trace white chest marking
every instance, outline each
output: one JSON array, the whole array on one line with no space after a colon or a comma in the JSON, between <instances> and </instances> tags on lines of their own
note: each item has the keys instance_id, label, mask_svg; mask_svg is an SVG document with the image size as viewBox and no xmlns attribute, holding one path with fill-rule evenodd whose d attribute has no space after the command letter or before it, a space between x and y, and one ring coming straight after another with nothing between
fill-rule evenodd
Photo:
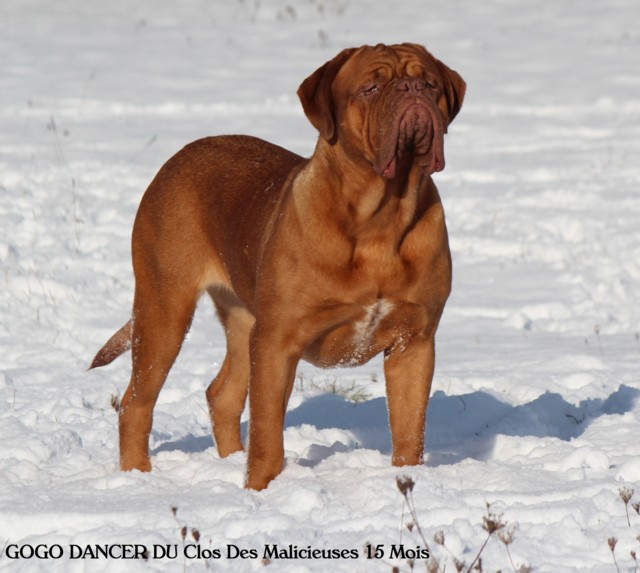
<instances>
[{"instance_id":1,"label":"white chest marking","mask_svg":"<svg viewBox=\"0 0 640 573\"><path fill-rule=\"evenodd\" d=\"M356 346L361 347L369 344L380 323L383 319L393 308L393 304L383 299L379 299L376 303L365 308L365 316L359 321L354 324L354 335L353 340Z\"/></svg>"}]
</instances>

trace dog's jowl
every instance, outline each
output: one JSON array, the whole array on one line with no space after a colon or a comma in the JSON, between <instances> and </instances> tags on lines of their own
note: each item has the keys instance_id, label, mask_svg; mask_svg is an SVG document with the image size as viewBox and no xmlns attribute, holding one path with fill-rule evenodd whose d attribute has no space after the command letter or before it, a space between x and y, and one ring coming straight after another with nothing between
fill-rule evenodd
<instances>
[{"instance_id":1,"label":"dog's jowl","mask_svg":"<svg viewBox=\"0 0 640 573\"><path fill-rule=\"evenodd\" d=\"M131 347L133 372L119 409L120 465L123 470L150 470L148 442L155 402L188 330L197 300L205 290L211 297L227 335L227 352L222 368L206 392L217 450L222 457L242 449L240 418L248 394L250 411L246 483L248 488L263 489L283 469L283 422L299 359L324 367L361 364L383 352L394 465L420 464L423 456L425 415L434 367L434 337L451 285L451 261L441 200L430 175L444 168L444 136L462 103L466 85L460 76L417 44L366 46L344 50L304 80L298 91L304 112L320 133L314 153L308 160L268 142L246 136L211 137L192 142L165 163L143 196L133 228L132 246L135 292L131 318L98 352L91 367L104 366Z\"/></svg>"}]
</instances>

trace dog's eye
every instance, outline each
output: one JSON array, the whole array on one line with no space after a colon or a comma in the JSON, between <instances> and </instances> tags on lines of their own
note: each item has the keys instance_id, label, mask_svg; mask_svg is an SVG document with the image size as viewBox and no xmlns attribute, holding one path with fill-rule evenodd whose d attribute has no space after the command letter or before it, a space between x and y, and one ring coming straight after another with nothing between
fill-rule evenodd
<instances>
[{"instance_id":1,"label":"dog's eye","mask_svg":"<svg viewBox=\"0 0 640 573\"><path fill-rule=\"evenodd\" d=\"M378 90L379 89L377 84L373 84L364 88L360 91L360 94L363 95L367 96L375 94Z\"/></svg>"}]
</instances>

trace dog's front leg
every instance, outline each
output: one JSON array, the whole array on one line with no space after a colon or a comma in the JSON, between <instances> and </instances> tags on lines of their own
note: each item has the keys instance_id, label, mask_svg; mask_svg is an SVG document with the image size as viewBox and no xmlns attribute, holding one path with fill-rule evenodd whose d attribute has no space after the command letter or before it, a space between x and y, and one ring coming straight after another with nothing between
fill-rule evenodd
<instances>
[{"instance_id":1,"label":"dog's front leg","mask_svg":"<svg viewBox=\"0 0 640 573\"><path fill-rule=\"evenodd\" d=\"M392 440L392 464L396 466L423 464L425 418L434 369L434 339L420 334L414 336L407 342L399 342L385 354L384 366L386 383L387 401Z\"/></svg>"},{"instance_id":2,"label":"dog's front leg","mask_svg":"<svg viewBox=\"0 0 640 573\"><path fill-rule=\"evenodd\" d=\"M286 408L293 386L296 368L302 352L293 351L290 341L284 336L280 336L272 330L265 332L256 325L252 333L251 342L251 374L249 388L249 400L250 414L246 484L247 488L258 490L264 489L282 470L284 459L283 432Z\"/></svg>"}]
</instances>

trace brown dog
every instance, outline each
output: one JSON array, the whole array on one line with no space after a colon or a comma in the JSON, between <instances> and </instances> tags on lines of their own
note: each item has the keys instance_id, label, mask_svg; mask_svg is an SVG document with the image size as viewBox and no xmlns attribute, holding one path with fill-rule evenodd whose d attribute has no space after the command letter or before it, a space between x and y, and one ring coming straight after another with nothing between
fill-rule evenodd
<instances>
[{"instance_id":1,"label":"brown dog","mask_svg":"<svg viewBox=\"0 0 640 573\"><path fill-rule=\"evenodd\" d=\"M148 441L155 402L188 330L197 300L204 290L211 296L226 332L227 352L222 368L206 392L217 450L222 457L242 449L240 419L248 392L250 409L246 487L264 489L283 467L283 422L299 359L321 366L359 365L383 351L394 466L422 463L425 415L434 367L434 337L451 285L451 263L442 204L430 174L444 169L443 136L460 108L466 87L462 78L417 44L367 46L344 50L305 80L297 91L306 115L320 134L313 157L305 159L265 141L245 136L210 137L190 143L163 166L143 196L133 228L132 255L136 283L132 317L99 351L91 367L103 366L132 347L133 374L119 411L120 468L150 471Z\"/></svg>"}]
</instances>

